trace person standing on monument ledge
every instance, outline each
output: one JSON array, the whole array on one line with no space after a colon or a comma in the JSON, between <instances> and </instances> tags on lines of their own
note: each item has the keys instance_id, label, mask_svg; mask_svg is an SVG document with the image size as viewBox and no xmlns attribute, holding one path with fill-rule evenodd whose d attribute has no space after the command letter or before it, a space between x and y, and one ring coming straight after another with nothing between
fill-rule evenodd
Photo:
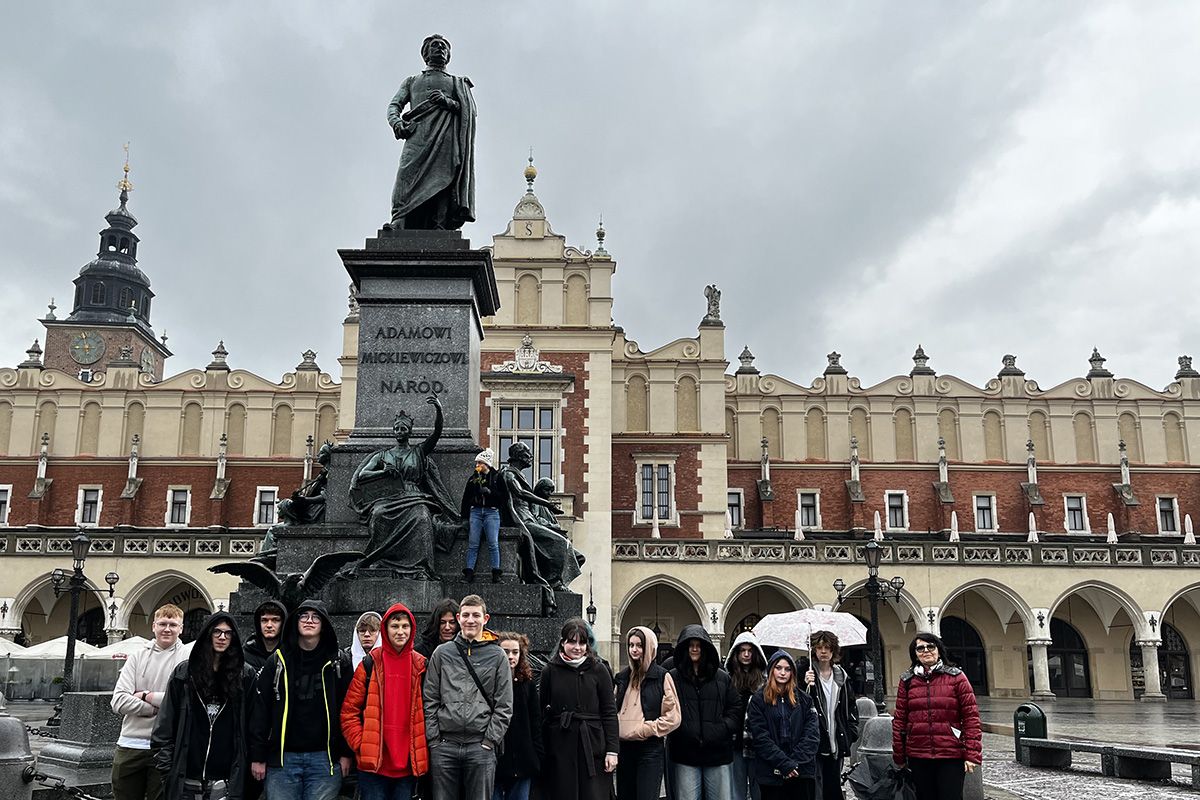
<instances>
[{"instance_id":1,"label":"person standing on monument ledge","mask_svg":"<svg viewBox=\"0 0 1200 800\"><path fill-rule=\"evenodd\" d=\"M486 448L476 456L474 473L467 479L461 505L461 515L469 521L469 538L465 565L463 571L467 583L474 582L478 553L485 533L491 567L492 583L498 583L502 575L500 564L499 534L501 522L500 509L503 503L503 482L495 468L495 455L491 448Z\"/></svg>"},{"instance_id":2,"label":"person standing on monument ledge","mask_svg":"<svg viewBox=\"0 0 1200 800\"><path fill-rule=\"evenodd\" d=\"M266 599L255 609L254 616L256 632L245 643L243 650L245 662L257 672L269 659L271 655L278 646L287 616L286 610L282 602L272 599Z\"/></svg>"},{"instance_id":3,"label":"person standing on monument ledge","mask_svg":"<svg viewBox=\"0 0 1200 800\"><path fill-rule=\"evenodd\" d=\"M387 120L397 138L405 142L393 190L391 219L383 228L392 230L415 229L457 230L466 222L474 221L474 147L476 110L469 79L448 74L445 69L450 60L451 44L443 37L435 33L424 40L420 51L427 69L404 80L388 107Z\"/></svg>"}]
</instances>

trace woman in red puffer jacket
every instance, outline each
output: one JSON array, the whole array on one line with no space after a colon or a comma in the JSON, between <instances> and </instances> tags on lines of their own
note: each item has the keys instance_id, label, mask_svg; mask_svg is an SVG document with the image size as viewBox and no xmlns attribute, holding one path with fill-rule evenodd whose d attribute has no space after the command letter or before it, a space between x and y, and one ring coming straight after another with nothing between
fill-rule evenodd
<instances>
[{"instance_id":1,"label":"woman in red puffer jacket","mask_svg":"<svg viewBox=\"0 0 1200 800\"><path fill-rule=\"evenodd\" d=\"M912 667L900 677L893 721L893 759L899 765L907 765L913 773L917 797L923 800L962 800L964 776L982 762L980 722L974 690L963 671L949 663L943 642L933 633L920 633L909 646Z\"/></svg>"}]
</instances>

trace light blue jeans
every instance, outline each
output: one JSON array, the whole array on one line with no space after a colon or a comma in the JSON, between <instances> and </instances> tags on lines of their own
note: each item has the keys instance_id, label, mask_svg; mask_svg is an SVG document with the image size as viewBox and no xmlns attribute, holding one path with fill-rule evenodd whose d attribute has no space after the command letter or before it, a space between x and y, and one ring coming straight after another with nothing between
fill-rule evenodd
<instances>
[{"instance_id":1,"label":"light blue jeans","mask_svg":"<svg viewBox=\"0 0 1200 800\"><path fill-rule=\"evenodd\" d=\"M760 796L759 787L753 776L752 766L753 762L752 758L737 752L730 766L731 786L731 800L759 800Z\"/></svg>"},{"instance_id":2,"label":"light blue jeans","mask_svg":"<svg viewBox=\"0 0 1200 800\"><path fill-rule=\"evenodd\" d=\"M472 507L470 511L468 547L465 566L474 571L476 564L481 542L481 534L485 534L492 570L500 569L500 550L499 546L500 514L498 508Z\"/></svg>"},{"instance_id":3,"label":"light blue jeans","mask_svg":"<svg viewBox=\"0 0 1200 800\"><path fill-rule=\"evenodd\" d=\"M333 800L337 797L342 781L341 766L335 761L331 772L329 758L325 751L308 752L285 752L282 768L268 767L264 788L266 796L274 800Z\"/></svg>"},{"instance_id":4,"label":"light blue jeans","mask_svg":"<svg viewBox=\"0 0 1200 800\"><path fill-rule=\"evenodd\" d=\"M679 764L674 764L675 774L674 790L677 800L731 800L731 782L729 765L706 767L696 767Z\"/></svg>"}]
</instances>

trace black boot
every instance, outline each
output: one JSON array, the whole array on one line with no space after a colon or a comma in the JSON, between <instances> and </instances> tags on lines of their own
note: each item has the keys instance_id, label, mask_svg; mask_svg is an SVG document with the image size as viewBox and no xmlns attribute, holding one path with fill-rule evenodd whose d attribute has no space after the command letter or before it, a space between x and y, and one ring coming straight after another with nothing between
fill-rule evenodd
<instances>
[{"instance_id":1,"label":"black boot","mask_svg":"<svg viewBox=\"0 0 1200 800\"><path fill-rule=\"evenodd\" d=\"M463 570L464 580L468 583L473 583L475 579L475 573L474 569L470 568L464 568Z\"/></svg>"},{"instance_id":2,"label":"black boot","mask_svg":"<svg viewBox=\"0 0 1200 800\"><path fill-rule=\"evenodd\" d=\"M492 583L497 584L501 582L503 572L500 568L496 568L492 570Z\"/></svg>"}]
</instances>

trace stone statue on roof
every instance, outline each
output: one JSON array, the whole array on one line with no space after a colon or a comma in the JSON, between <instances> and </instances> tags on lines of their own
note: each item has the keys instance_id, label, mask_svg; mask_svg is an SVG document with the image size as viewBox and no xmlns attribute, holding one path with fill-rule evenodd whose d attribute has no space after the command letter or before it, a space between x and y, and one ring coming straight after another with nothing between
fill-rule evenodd
<instances>
[{"instance_id":1,"label":"stone statue on roof","mask_svg":"<svg viewBox=\"0 0 1200 800\"><path fill-rule=\"evenodd\" d=\"M388 229L455 230L475 219L474 200L474 148L476 109L471 92L472 83L468 78L451 75L444 70L450 59L451 44L443 37L435 33L424 40L421 51L427 69L404 80L388 107L387 118L397 139L405 141L393 190L391 219L384 227Z\"/></svg>"}]
</instances>

